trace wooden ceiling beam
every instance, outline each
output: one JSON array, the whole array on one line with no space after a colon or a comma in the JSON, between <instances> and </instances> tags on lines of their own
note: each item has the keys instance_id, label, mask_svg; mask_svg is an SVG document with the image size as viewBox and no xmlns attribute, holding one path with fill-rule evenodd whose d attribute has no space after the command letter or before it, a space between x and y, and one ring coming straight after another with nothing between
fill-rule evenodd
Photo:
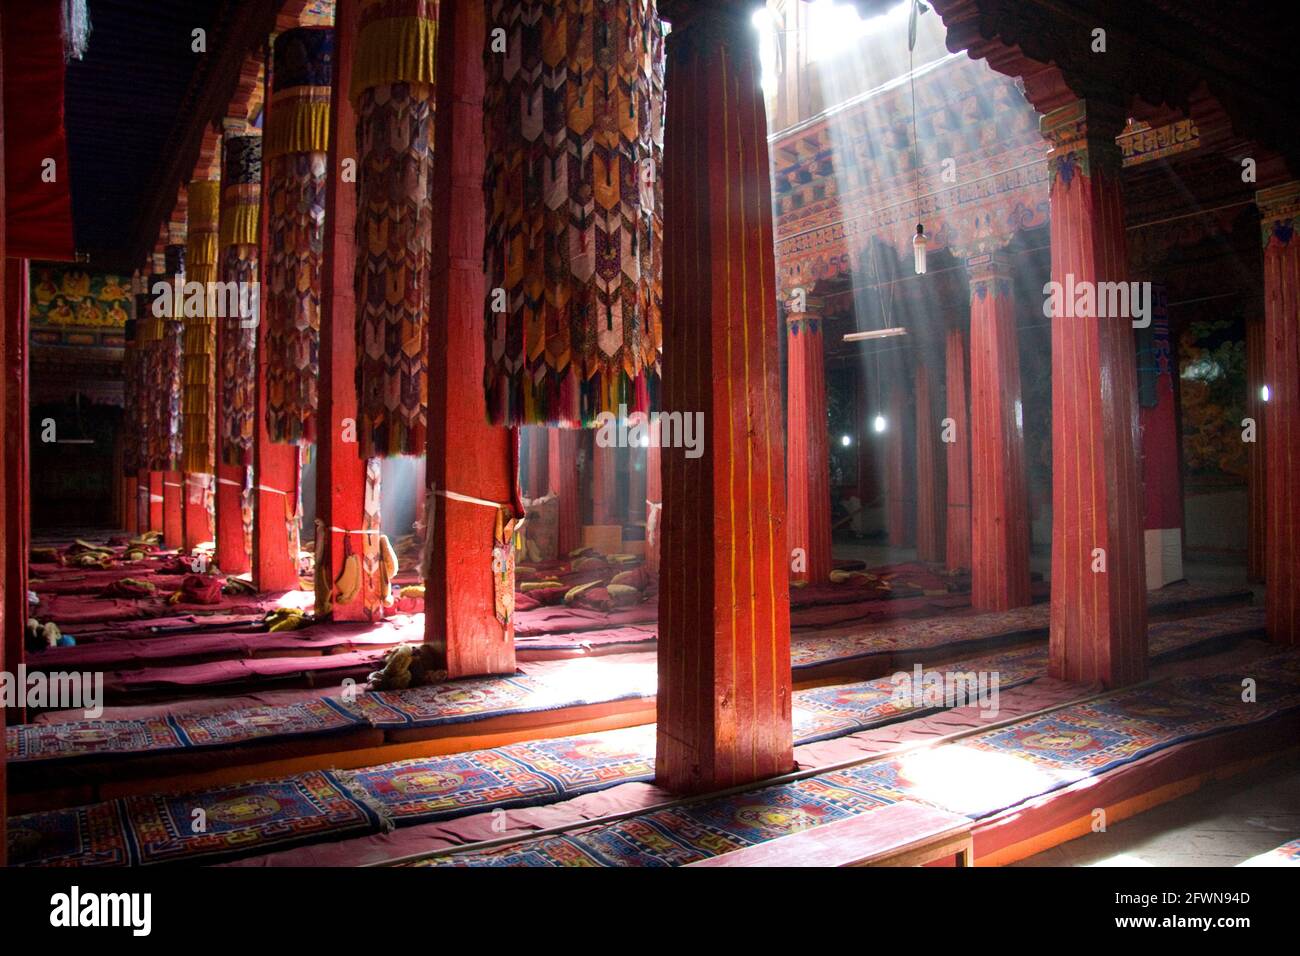
<instances>
[{"instance_id":1,"label":"wooden ceiling beam","mask_svg":"<svg viewBox=\"0 0 1300 956\"><path fill-rule=\"evenodd\" d=\"M259 0L227 0L218 13L208 34L208 52L203 55L214 60L198 70L181 111L184 120L172 132L164 151L164 168L155 193L149 200L139 224L131 257L137 263L153 248L160 231L159 225L166 222L177 204L177 195L190 180L204 157L205 146L211 148L213 124L222 118L240 83L242 68L250 52L261 49L275 28L280 5ZM210 163L213 157L210 153L205 159Z\"/></svg>"}]
</instances>

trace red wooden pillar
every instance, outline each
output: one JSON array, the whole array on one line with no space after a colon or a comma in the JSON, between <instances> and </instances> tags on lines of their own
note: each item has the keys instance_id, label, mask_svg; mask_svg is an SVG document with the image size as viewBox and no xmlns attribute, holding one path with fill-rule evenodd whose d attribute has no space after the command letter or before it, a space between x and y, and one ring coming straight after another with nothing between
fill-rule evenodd
<instances>
[{"instance_id":1,"label":"red wooden pillar","mask_svg":"<svg viewBox=\"0 0 1300 956\"><path fill-rule=\"evenodd\" d=\"M967 334L962 328L954 326L948 329L946 340L946 410L951 430L950 441L946 442L947 513L946 518L946 567L950 570L971 568L971 506L970 439L968 401L968 367Z\"/></svg>"},{"instance_id":2,"label":"red wooden pillar","mask_svg":"<svg viewBox=\"0 0 1300 956\"><path fill-rule=\"evenodd\" d=\"M5 204L3 90L3 58L0 56L0 300L0 315L6 318L0 322L0 354L7 354L10 344L7 318L9 314L7 265L5 254L6 214ZM4 754L0 754L0 868L7 863L7 785ZM9 658L4 640L0 638L0 672L16 667L16 663ZM0 467L0 501L7 501L7 477L5 468ZM8 627L4 606L6 600L0 600L0 634L8 634ZM5 536L0 533L0 567L6 566L7 554ZM0 420L5 420L8 412L4 389L0 389ZM0 707L0 735L5 731L5 710ZM0 591L7 595L9 588L8 583L0 582ZM0 22L0 34L4 28Z\"/></svg>"},{"instance_id":3,"label":"red wooden pillar","mask_svg":"<svg viewBox=\"0 0 1300 956\"><path fill-rule=\"evenodd\" d=\"M887 400L885 441L886 471L886 523L889 545L894 548L906 548L913 545L914 511L916 500L915 476L907 469L906 436L907 391L905 383L896 375L888 389ZM899 375L904 374L900 368Z\"/></svg>"},{"instance_id":4,"label":"red wooden pillar","mask_svg":"<svg viewBox=\"0 0 1300 956\"><path fill-rule=\"evenodd\" d=\"M787 442L786 451L788 543L791 550L791 568L791 580L826 583L830 575L832 556L828 437L822 321L818 314L791 313L787 322ZM802 549L802 562L794 552Z\"/></svg>"},{"instance_id":5,"label":"red wooden pillar","mask_svg":"<svg viewBox=\"0 0 1300 956\"><path fill-rule=\"evenodd\" d=\"M970 386L972 577L972 607L983 610L1004 610L1030 604L1029 525L1018 345L1010 265L1003 253L993 252L970 257L967 264L970 281Z\"/></svg>"},{"instance_id":6,"label":"red wooden pillar","mask_svg":"<svg viewBox=\"0 0 1300 956\"><path fill-rule=\"evenodd\" d=\"M916 409L916 538L917 558L922 561L938 563L944 561L946 548L944 533L945 503L945 475L941 464L944 454L941 438L941 423L936 397L936 386L933 382L927 362L923 360L917 363L914 382Z\"/></svg>"},{"instance_id":7,"label":"red wooden pillar","mask_svg":"<svg viewBox=\"0 0 1300 956\"><path fill-rule=\"evenodd\" d=\"M592 454L592 498L593 502L592 521L594 525L622 524L617 512L617 448L610 446L602 446L597 437L599 431L593 431L591 440Z\"/></svg>"},{"instance_id":8,"label":"red wooden pillar","mask_svg":"<svg viewBox=\"0 0 1300 956\"><path fill-rule=\"evenodd\" d=\"M267 380L268 354L265 298L259 298L256 352L257 378L253 448L254 514L252 552L252 575L254 584L260 592L295 590L299 585L296 545L298 538L290 526L297 512L299 472L299 446L272 442L267 423ZM261 234L260 263L271 262L271 238L268 223L271 205L268 194L268 168L264 166L260 202ZM272 110L271 83L274 66L268 50L264 81L263 129Z\"/></svg>"},{"instance_id":9,"label":"red wooden pillar","mask_svg":"<svg viewBox=\"0 0 1300 956\"><path fill-rule=\"evenodd\" d=\"M1098 318L1078 315L1073 293L1082 282L1128 281L1119 153L1114 139L1124 124L1122 111L1094 101L1075 101L1044 116L1041 127L1053 146L1049 158L1051 213L1051 278L1062 295L1052 322L1052 394L1053 504L1050 675L1059 679L1121 685L1141 680L1146 673L1146 600L1142 527L1143 507L1138 465L1138 424L1134 341L1131 317Z\"/></svg>"},{"instance_id":10,"label":"red wooden pillar","mask_svg":"<svg viewBox=\"0 0 1300 956\"><path fill-rule=\"evenodd\" d=\"M1265 576L1267 629L1272 642L1291 645L1300 642L1300 464L1293 450L1300 446L1300 243L1294 236L1294 224L1300 216L1300 182L1294 181L1257 193L1257 201L1263 222L1265 311L1264 324L1264 376L1271 393L1265 410L1266 500Z\"/></svg>"},{"instance_id":11,"label":"red wooden pillar","mask_svg":"<svg viewBox=\"0 0 1300 956\"><path fill-rule=\"evenodd\" d=\"M502 624L495 613L496 573L492 564L500 510L447 495L467 496L501 505L517 515L515 477L518 463L511 430L488 425L481 371L484 365L483 309L486 291L482 254L485 230L485 212L482 193L484 150L482 105L484 94L483 44L486 28L483 0L465 0L439 8L435 143L457 145L435 150L431 201L433 240L430 298L427 471L431 486L440 493L432 505L436 509L431 567L426 584L426 642L434 647L451 676L515 672L513 621ZM513 588L513 580L505 579L502 587Z\"/></svg>"},{"instance_id":12,"label":"red wooden pillar","mask_svg":"<svg viewBox=\"0 0 1300 956\"><path fill-rule=\"evenodd\" d=\"M163 532L165 541L165 505L166 501L164 479L167 472L157 471L149 471L149 530Z\"/></svg>"},{"instance_id":13,"label":"red wooden pillar","mask_svg":"<svg viewBox=\"0 0 1300 956\"><path fill-rule=\"evenodd\" d=\"M27 595L30 518L29 497L30 479L28 463L29 422L28 359L30 293L29 288L29 260L9 259L4 268L6 341L4 353L5 430L3 467L5 472L3 537L6 543L4 565L4 659L11 669L17 667L25 658L24 636L28 614ZM24 713L20 707L12 716L20 716Z\"/></svg>"},{"instance_id":14,"label":"red wooden pillar","mask_svg":"<svg viewBox=\"0 0 1300 956\"><path fill-rule=\"evenodd\" d=\"M163 541L166 548L181 549L184 545L184 474L180 471L167 471L162 473L163 499Z\"/></svg>"},{"instance_id":15,"label":"red wooden pillar","mask_svg":"<svg viewBox=\"0 0 1300 956\"><path fill-rule=\"evenodd\" d=\"M1140 359L1144 376L1153 382L1155 405L1140 405L1141 463L1144 497L1144 540L1146 587L1152 590L1183 578L1183 536L1184 516L1178 402L1177 362L1173 356L1165 286L1158 283L1152 285L1151 324L1141 335Z\"/></svg>"},{"instance_id":16,"label":"red wooden pillar","mask_svg":"<svg viewBox=\"0 0 1300 956\"><path fill-rule=\"evenodd\" d=\"M662 493L662 451L660 446L658 425L653 425L652 430L652 441L647 449L646 464L646 553L645 558L647 569L654 574L659 572L663 530Z\"/></svg>"},{"instance_id":17,"label":"red wooden pillar","mask_svg":"<svg viewBox=\"0 0 1300 956\"><path fill-rule=\"evenodd\" d=\"M150 494L151 472L147 469L141 469L138 473L136 482L137 490L135 521L135 529L139 535L152 529L150 524L151 508L151 498Z\"/></svg>"},{"instance_id":18,"label":"red wooden pillar","mask_svg":"<svg viewBox=\"0 0 1300 956\"><path fill-rule=\"evenodd\" d=\"M674 28L668 38L664 192L664 409L670 414L699 415L706 424L700 456L691 459L681 447L664 448L664 530L658 670L657 783L673 791L700 792L788 772L793 767L790 700L789 598L780 384L772 212L765 117L756 35L744 5L673 0L659 6Z\"/></svg>"},{"instance_id":19,"label":"red wooden pillar","mask_svg":"<svg viewBox=\"0 0 1300 956\"><path fill-rule=\"evenodd\" d=\"M215 511L216 526L215 561L220 570L227 574L240 574L250 570L250 557L246 549L242 503L246 469L238 465L228 464L218 459L216 466Z\"/></svg>"},{"instance_id":20,"label":"red wooden pillar","mask_svg":"<svg viewBox=\"0 0 1300 956\"><path fill-rule=\"evenodd\" d=\"M1247 567L1248 579L1253 582L1264 582L1266 527L1266 419L1267 407L1262 390L1267 382L1265 375L1265 323L1257 318L1248 318L1246 324L1247 396L1246 406L1247 415L1255 424L1255 442L1248 444L1248 519L1247 538L1248 554Z\"/></svg>"},{"instance_id":21,"label":"red wooden pillar","mask_svg":"<svg viewBox=\"0 0 1300 956\"><path fill-rule=\"evenodd\" d=\"M638 445L628 447L626 454L628 474L626 512L626 523L637 524L644 520L646 495L646 448Z\"/></svg>"},{"instance_id":22,"label":"red wooden pillar","mask_svg":"<svg viewBox=\"0 0 1300 956\"><path fill-rule=\"evenodd\" d=\"M528 429L528 464L529 468L527 486L529 498L541 498L549 493L549 460L548 456L549 440L549 429L542 426L536 426Z\"/></svg>"},{"instance_id":23,"label":"red wooden pillar","mask_svg":"<svg viewBox=\"0 0 1300 956\"><path fill-rule=\"evenodd\" d=\"M121 527L128 532L138 532L138 511L137 507L138 479L135 475L128 475L123 478L123 483L121 515Z\"/></svg>"},{"instance_id":24,"label":"red wooden pillar","mask_svg":"<svg viewBox=\"0 0 1300 956\"><path fill-rule=\"evenodd\" d=\"M573 429L553 429L548 446L548 484L550 492L558 496L558 522L557 537L559 553L562 557L581 545L581 491L577 464L580 432Z\"/></svg>"},{"instance_id":25,"label":"red wooden pillar","mask_svg":"<svg viewBox=\"0 0 1300 956\"><path fill-rule=\"evenodd\" d=\"M322 282L322 302L319 355L321 380L318 393L317 466L316 476L317 558L323 570L316 575L315 609L319 615L329 609L334 621L369 621L373 608L367 608L366 588L360 588L353 601L341 602L332 587L342 572L348 546L359 553L362 537L345 535L346 531L368 528L365 518L366 464L360 457L356 436L357 398L355 380L356 355L354 274L356 266L356 183L343 178L344 162L357 160L355 109L348 95L360 10L358 0L339 0L335 8L334 63Z\"/></svg>"},{"instance_id":26,"label":"red wooden pillar","mask_svg":"<svg viewBox=\"0 0 1300 956\"><path fill-rule=\"evenodd\" d=\"M212 541L213 535L212 514L209 510L210 483L212 476L207 474L185 473L183 477L183 500L184 548L192 552L201 544Z\"/></svg>"}]
</instances>

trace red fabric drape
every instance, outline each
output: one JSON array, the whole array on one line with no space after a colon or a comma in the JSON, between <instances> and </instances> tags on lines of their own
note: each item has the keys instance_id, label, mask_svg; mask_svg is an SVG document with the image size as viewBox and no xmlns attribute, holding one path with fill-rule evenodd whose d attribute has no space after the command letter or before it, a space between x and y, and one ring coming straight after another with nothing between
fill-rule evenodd
<instances>
[{"instance_id":1,"label":"red fabric drape","mask_svg":"<svg viewBox=\"0 0 1300 956\"><path fill-rule=\"evenodd\" d=\"M60 7L58 3L33 3L28 0L1 0L4 21L3 52L6 74L3 95L7 129L23 131L21 136L10 135L5 145L6 227L6 255L48 260L72 260L74 256L70 178L64 122L64 70ZM53 181L42 180L49 159L54 160Z\"/></svg>"}]
</instances>

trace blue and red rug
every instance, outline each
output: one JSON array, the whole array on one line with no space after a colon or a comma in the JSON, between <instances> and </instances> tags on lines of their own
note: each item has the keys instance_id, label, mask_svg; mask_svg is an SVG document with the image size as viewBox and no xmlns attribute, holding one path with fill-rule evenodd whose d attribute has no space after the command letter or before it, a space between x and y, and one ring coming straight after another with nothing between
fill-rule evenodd
<instances>
[{"instance_id":1,"label":"blue and red rug","mask_svg":"<svg viewBox=\"0 0 1300 956\"><path fill-rule=\"evenodd\" d=\"M365 725L361 719L330 705L324 698L284 704L260 706L195 715L173 715L122 720L86 720L49 724L24 724L6 728L6 759L13 763L96 757L108 754L159 752L195 747L237 744L270 737L288 737L334 733Z\"/></svg>"},{"instance_id":2,"label":"blue and red rug","mask_svg":"<svg viewBox=\"0 0 1300 956\"><path fill-rule=\"evenodd\" d=\"M746 793L656 811L582 831L524 841L489 849L428 858L414 865L459 866L678 866L836 819L828 810L828 794L835 809L854 814L903 800L919 801L977 819L1010 809L1055 790L1110 771L1186 741L1239 728L1300 708L1300 657L1290 650L1254 661L1242 675L1173 678L1139 688L1124 690L946 744Z\"/></svg>"},{"instance_id":3,"label":"blue and red rug","mask_svg":"<svg viewBox=\"0 0 1300 956\"><path fill-rule=\"evenodd\" d=\"M379 832L384 826L378 813L366 802L358 799L333 773L315 771L277 780L236 785L186 794L129 797L82 807L10 817L8 824L9 864L16 866L84 866L149 865L173 862L205 862L263 853L307 842Z\"/></svg>"},{"instance_id":4,"label":"blue and red rug","mask_svg":"<svg viewBox=\"0 0 1300 956\"><path fill-rule=\"evenodd\" d=\"M383 729L430 727L591 704L654 697L656 676L654 663L611 665L598 659L574 662L548 682L528 675L468 679L402 691L360 693L352 699L330 698L204 714L122 720L88 720L51 724L24 724L6 728L6 757L12 764L237 744L265 738L327 734L364 726ZM989 637L988 622L997 622L998 635L1016 634L1016 616L1042 613L1042 606L959 620L910 622L896 634L892 627L869 632L797 639L791 646L796 668L887 652L900 658L951 642L959 634ZM1152 624L1148 633L1152 660L1264 634L1263 608L1246 607L1195 618ZM802 742L859 730L864 714L870 721L890 714L887 699L873 712L864 711L860 701L851 701L847 716L840 716L836 690L824 689L824 694L804 697L805 728L797 737ZM1040 674L1046 666L1046 649L1034 647L983 660L979 670L1003 669L1003 688L1031 679L1035 661ZM845 694L880 692L839 688ZM917 716L921 711L913 709L903 716Z\"/></svg>"}]
</instances>

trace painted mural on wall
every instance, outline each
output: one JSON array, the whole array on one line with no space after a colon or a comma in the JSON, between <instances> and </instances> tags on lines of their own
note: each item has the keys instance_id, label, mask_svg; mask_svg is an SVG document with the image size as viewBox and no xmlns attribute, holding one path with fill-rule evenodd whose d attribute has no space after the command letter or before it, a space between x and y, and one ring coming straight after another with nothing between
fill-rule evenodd
<instances>
[{"instance_id":1,"label":"painted mural on wall","mask_svg":"<svg viewBox=\"0 0 1300 956\"><path fill-rule=\"evenodd\" d=\"M1248 447L1241 439L1241 420L1246 416L1246 348L1238 326L1227 318L1190 322L1179 337L1179 355L1184 465L1188 477L1213 482L1237 483L1245 480L1248 468Z\"/></svg>"},{"instance_id":2,"label":"painted mural on wall","mask_svg":"<svg viewBox=\"0 0 1300 956\"><path fill-rule=\"evenodd\" d=\"M121 349L124 344L125 327L131 313L130 277L86 270L75 265L33 263L31 269L31 303L30 320L32 345Z\"/></svg>"}]
</instances>

